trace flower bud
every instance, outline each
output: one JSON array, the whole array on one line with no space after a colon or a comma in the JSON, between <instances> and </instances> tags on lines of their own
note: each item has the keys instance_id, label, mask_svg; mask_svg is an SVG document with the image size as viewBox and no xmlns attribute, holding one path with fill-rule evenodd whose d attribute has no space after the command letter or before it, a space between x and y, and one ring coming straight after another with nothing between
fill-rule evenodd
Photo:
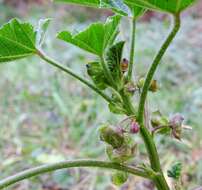
<instances>
[{"instance_id":1,"label":"flower bud","mask_svg":"<svg viewBox=\"0 0 202 190\"><path fill-rule=\"evenodd\" d=\"M100 131L100 139L105 142L112 146L114 148L118 148L122 146L124 142L124 136L120 133L113 129L113 128L106 124L101 127L99 131Z\"/></svg>"},{"instance_id":2,"label":"flower bud","mask_svg":"<svg viewBox=\"0 0 202 190\"><path fill-rule=\"evenodd\" d=\"M134 120L133 120L131 124L130 131L132 134L137 134L139 132L140 128L139 124Z\"/></svg>"},{"instance_id":3,"label":"flower bud","mask_svg":"<svg viewBox=\"0 0 202 190\"><path fill-rule=\"evenodd\" d=\"M140 78L137 84L138 88L143 88L145 82L145 78Z\"/></svg>"},{"instance_id":4,"label":"flower bud","mask_svg":"<svg viewBox=\"0 0 202 190\"><path fill-rule=\"evenodd\" d=\"M121 186L122 185L126 182L128 178L128 174L125 172L118 172L120 171L116 172L113 174L111 179L113 184L117 186Z\"/></svg>"},{"instance_id":5,"label":"flower bud","mask_svg":"<svg viewBox=\"0 0 202 190\"><path fill-rule=\"evenodd\" d=\"M180 127L182 126L184 119L184 117L180 114L179 113L175 114L172 118L171 116L170 123L170 124L173 128Z\"/></svg>"},{"instance_id":6,"label":"flower bud","mask_svg":"<svg viewBox=\"0 0 202 190\"><path fill-rule=\"evenodd\" d=\"M184 118L181 114L178 113L176 114L171 118L169 124L170 122L170 126L172 129L172 134L176 139L181 140L182 133L182 129Z\"/></svg>"},{"instance_id":7,"label":"flower bud","mask_svg":"<svg viewBox=\"0 0 202 190\"><path fill-rule=\"evenodd\" d=\"M125 86L126 92L128 92L133 95L137 89L136 85L132 82L128 82Z\"/></svg>"},{"instance_id":8,"label":"flower bud","mask_svg":"<svg viewBox=\"0 0 202 190\"><path fill-rule=\"evenodd\" d=\"M121 70L124 74L128 69L129 61L125 58L121 61Z\"/></svg>"}]
</instances>

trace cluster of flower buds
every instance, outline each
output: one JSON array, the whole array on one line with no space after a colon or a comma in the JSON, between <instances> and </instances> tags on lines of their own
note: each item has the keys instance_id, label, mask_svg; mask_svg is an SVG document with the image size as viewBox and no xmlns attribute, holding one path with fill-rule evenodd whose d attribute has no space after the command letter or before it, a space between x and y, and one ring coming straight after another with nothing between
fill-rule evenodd
<instances>
[{"instance_id":1,"label":"cluster of flower buds","mask_svg":"<svg viewBox=\"0 0 202 190\"><path fill-rule=\"evenodd\" d=\"M155 133L165 134L169 134L171 131L170 127L169 126L169 119L166 117L162 115L160 111L156 111L152 113L151 122L151 124L153 128L152 132Z\"/></svg>"},{"instance_id":2,"label":"cluster of flower buds","mask_svg":"<svg viewBox=\"0 0 202 190\"><path fill-rule=\"evenodd\" d=\"M149 91L153 92L157 92L159 90L159 86L157 80L152 80L149 88ZM145 82L145 78L140 78L137 84L137 85L139 89L143 88Z\"/></svg>"},{"instance_id":3,"label":"cluster of flower buds","mask_svg":"<svg viewBox=\"0 0 202 190\"><path fill-rule=\"evenodd\" d=\"M175 138L181 141L182 133L183 128L187 128L191 129L189 128L191 127L183 125L184 117L180 114L179 113L175 114L169 118L168 118L164 116L158 111L157 111L152 114L151 122L153 129L153 133L156 132L154 133L170 134Z\"/></svg>"},{"instance_id":4,"label":"cluster of flower buds","mask_svg":"<svg viewBox=\"0 0 202 190\"><path fill-rule=\"evenodd\" d=\"M128 133L123 129L119 127L116 128L109 125L109 124L105 124L100 128L99 132L100 132L100 140L106 143L106 153L110 161L117 163L125 163L134 158L137 149L137 145L132 142L131 138L129 133ZM120 185L124 183L127 179L127 174L122 172L117 172L113 174L112 178L112 182L116 185ZM137 134L137 129L135 131Z\"/></svg>"}]
</instances>

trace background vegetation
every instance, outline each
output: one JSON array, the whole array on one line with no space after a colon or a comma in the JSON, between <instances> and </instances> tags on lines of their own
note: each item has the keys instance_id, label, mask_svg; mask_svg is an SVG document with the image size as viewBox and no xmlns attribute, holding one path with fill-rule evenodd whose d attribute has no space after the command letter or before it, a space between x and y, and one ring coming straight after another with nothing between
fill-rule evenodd
<instances>
[{"instance_id":1,"label":"background vegetation","mask_svg":"<svg viewBox=\"0 0 202 190\"><path fill-rule=\"evenodd\" d=\"M108 110L106 105L97 95L85 88L76 81L35 58L31 58L0 66L0 170L0 178L4 177L35 165L76 158L96 158L105 159L104 146L98 139L98 126L107 119L112 123L119 121ZM187 131L182 142L176 142L166 137L158 137L158 150L165 169L177 159L184 163L184 169L183 182L187 189L191 189L197 185L202 185L202 142L201 138L202 132L202 84L202 53L202 18L199 12L201 5L196 8L184 13L183 25L180 33L164 59L156 77L161 82L161 89L157 94L149 96L150 110L161 109L163 113L168 114L173 111L183 113L188 124L193 127L193 131ZM67 46L55 38L55 34L62 29L66 28L79 31L94 20L104 20L111 13L104 11L60 5L54 5L49 2L40 0L36 1L22 0L18 1L0 0L0 25L11 18L16 17L36 23L39 18L51 17L53 20L46 39L45 48L48 53L73 69L87 77L85 65L90 59L90 55L86 56L84 52L72 46ZM109 173L96 170L73 169L60 171L24 182L8 189L17 190L110 190L117 189L110 184ZM169 19L161 14L148 13L138 25L136 53L136 69L144 75L147 67L169 28ZM120 189L134 190L135 188L152 190L154 186L146 181L140 182L140 178L132 178ZM124 20L121 26L121 33L124 38L129 38L128 20ZM140 139L138 144L141 148L140 157L144 157L145 150ZM128 57L127 50L124 55ZM159 106L154 107L153 102Z\"/></svg>"}]
</instances>

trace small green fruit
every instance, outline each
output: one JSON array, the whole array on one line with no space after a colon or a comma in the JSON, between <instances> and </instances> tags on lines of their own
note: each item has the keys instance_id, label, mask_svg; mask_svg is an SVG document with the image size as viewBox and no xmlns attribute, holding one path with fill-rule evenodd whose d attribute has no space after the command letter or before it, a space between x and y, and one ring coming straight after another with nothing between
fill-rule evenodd
<instances>
[{"instance_id":1,"label":"small green fruit","mask_svg":"<svg viewBox=\"0 0 202 190\"><path fill-rule=\"evenodd\" d=\"M112 179L111 179L113 184L117 186L121 186L122 185L126 182L128 178L128 174L124 172L116 172L112 175Z\"/></svg>"},{"instance_id":2,"label":"small green fruit","mask_svg":"<svg viewBox=\"0 0 202 190\"><path fill-rule=\"evenodd\" d=\"M110 145L114 148L118 148L122 146L124 142L124 137L121 133L117 133L119 132L115 130L107 124L106 124L102 126L99 131L100 131L100 139Z\"/></svg>"}]
</instances>

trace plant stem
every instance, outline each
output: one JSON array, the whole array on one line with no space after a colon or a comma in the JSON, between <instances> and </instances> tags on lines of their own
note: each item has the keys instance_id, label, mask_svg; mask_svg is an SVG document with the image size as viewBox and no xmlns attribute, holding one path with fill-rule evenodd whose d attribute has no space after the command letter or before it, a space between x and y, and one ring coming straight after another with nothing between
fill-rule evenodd
<instances>
[{"instance_id":1,"label":"plant stem","mask_svg":"<svg viewBox=\"0 0 202 190\"><path fill-rule=\"evenodd\" d=\"M180 28L180 15L176 14L178 15L174 15L174 26L172 30L167 38L161 47L154 60L150 68L145 81L142 91L140 99L140 101L138 113L138 120L140 123L141 124L143 123L144 111L145 102L146 100L148 91L152 80L156 70L163 56L171 43L176 35Z\"/></svg>"},{"instance_id":2,"label":"plant stem","mask_svg":"<svg viewBox=\"0 0 202 190\"><path fill-rule=\"evenodd\" d=\"M139 176L150 179L150 176L139 168L131 167L115 163L102 161L88 160L80 160L76 161L65 161L53 164L50 164L44 165L30 169L24 171L12 176L0 181L0 189L6 188L7 187L20 181L39 175L57 170L61 169L77 167L95 167L109 169L113 169L126 172L131 174Z\"/></svg>"},{"instance_id":3,"label":"plant stem","mask_svg":"<svg viewBox=\"0 0 202 190\"><path fill-rule=\"evenodd\" d=\"M156 148L156 147L151 134L149 132L147 128L143 127L141 127L140 130L141 135L145 144L149 157L151 165L151 168L155 171L153 172L157 172L158 174L153 180L158 190L169 190L168 184L167 183L165 179L161 169L160 162ZM134 116L135 114L135 110L129 97L128 98L126 94L121 94L122 96L123 101L126 106L127 110L129 116Z\"/></svg>"},{"instance_id":4,"label":"plant stem","mask_svg":"<svg viewBox=\"0 0 202 190\"><path fill-rule=\"evenodd\" d=\"M121 96L123 101L123 105L127 112L128 117L129 116L133 115L134 117L136 114L136 112L134 107L132 103L131 104L131 100L130 96L129 96L125 93L124 89L123 89L119 92Z\"/></svg>"},{"instance_id":5,"label":"plant stem","mask_svg":"<svg viewBox=\"0 0 202 190\"><path fill-rule=\"evenodd\" d=\"M174 26L171 32L161 47L154 60L150 68L145 81L141 95L140 100L138 111L138 115L137 119L141 127L140 130L148 152L151 165L152 169L156 172L159 172L160 174L156 181L158 184L157 188L159 189L160 187L166 190L169 190L169 188L161 169L160 162L157 150L154 142L152 136L148 130L144 125L144 109L148 91L152 80L156 70L161 60L167 49L173 40L179 30L180 26L180 16L175 14L174 19Z\"/></svg>"},{"instance_id":6,"label":"plant stem","mask_svg":"<svg viewBox=\"0 0 202 190\"><path fill-rule=\"evenodd\" d=\"M133 69L134 62L135 46L135 40L136 26L136 22L135 18L132 19L132 23L131 38L131 42L130 55L129 66L127 79L129 80L127 81L130 81L132 77Z\"/></svg>"},{"instance_id":7,"label":"plant stem","mask_svg":"<svg viewBox=\"0 0 202 190\"><path fill-rule=\"evenodd\" d=\"M72 76L81 82L86 85L98 94L103 97L106 101L110 103L111 102L111 98L104 93L95 86L85 79L81 77L77 74L75 73L70 69L66 67L65 67L56 61L52 59L46 55L44 54L40 51L38 51L38 55L44 60L48 63L59 69Z\"/></svg>"}]
</instances>

